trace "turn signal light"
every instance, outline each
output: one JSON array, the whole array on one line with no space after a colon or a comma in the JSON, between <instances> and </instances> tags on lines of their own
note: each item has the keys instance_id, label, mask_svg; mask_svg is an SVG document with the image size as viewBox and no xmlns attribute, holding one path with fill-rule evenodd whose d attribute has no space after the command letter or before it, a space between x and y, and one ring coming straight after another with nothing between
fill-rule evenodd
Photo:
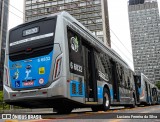
<instances>
[{"instance_id":1,"label":"turn signal light","mask_svg":"<svg viewBox=\"0 0 160 122\"><path fill-rule=\"evenodd\" d=\"M54 78L57 78L60 74L61 68L61 64L62 58L60 58L56 60L55 70L54 74Z\"/></svg>"},{"instance_id":2,"label":"turn signal light","mask_svg":"<svg viewBox=\"0 0 160 122\"><path fill-rule=\"evenodd\" d=\"M5 84L8 85L9 85L9 81L8 74L8 70L5 66Z\"/></svg>"}]
</instances>

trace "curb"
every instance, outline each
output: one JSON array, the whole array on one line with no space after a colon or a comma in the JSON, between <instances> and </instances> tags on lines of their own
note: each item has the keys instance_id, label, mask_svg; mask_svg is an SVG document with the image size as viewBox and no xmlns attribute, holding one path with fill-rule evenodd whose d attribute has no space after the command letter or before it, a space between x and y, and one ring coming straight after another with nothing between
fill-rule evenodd
<instances>
[{"instance_id":1,"label":"curb","mask_svg":"<svg viewBox=\"0 0 160 122\"><path fill-rule=\"evenodd\" d=\"M21 112L27 113L25 112L29 113L30 111L30 113L35 112L41 112L42 114L42 110L44 113L45 111L48 112L53 112L53 108L47 108L41 109L43 108L39 109L16 109L4 110L0 110L0 113L23 113Z\"/></svg>"}]
</instances>

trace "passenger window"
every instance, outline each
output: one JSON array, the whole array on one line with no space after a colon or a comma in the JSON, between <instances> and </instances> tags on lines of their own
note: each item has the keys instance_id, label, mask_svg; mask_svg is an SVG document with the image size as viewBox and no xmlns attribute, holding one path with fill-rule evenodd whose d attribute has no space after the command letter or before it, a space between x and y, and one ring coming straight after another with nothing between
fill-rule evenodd
<instances>
[{"instance_id":1,"label":"passenger window","mask_svg":"<svg viewBox=\"0 0 160 122\"><path fill-rule=\"evenodd\" d=\"M110 66L107 60L108 59L106 59L104 54L100 54L96 52L94 53L95 57L95 61L97 69L98 76L98 80L100 80L109 81L107 82L111 81L110 76L111 76L109 71L110 69L109 70Z\"/></svg>"}]
</instances>

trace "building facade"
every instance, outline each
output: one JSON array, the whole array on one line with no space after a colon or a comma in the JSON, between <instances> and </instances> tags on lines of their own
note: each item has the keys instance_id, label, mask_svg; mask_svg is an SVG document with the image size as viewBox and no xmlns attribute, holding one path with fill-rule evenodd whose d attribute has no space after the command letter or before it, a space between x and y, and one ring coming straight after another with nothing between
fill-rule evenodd
<instances>
[{"instance_id":1,"label":"building facade","mask_svg":"<svg viewBox=\"0 0 160 122\"><path fill-rule=\"evenodd\" d=\"M131 35L132 47L133 53L134 67L136 74L144 73L150 80L151 82L155 83L156 81L160 81L160 19L159 15L158 4L156 0L148 0L140 2L133 3L134 0L130 0L129 2L128 9L129 16L130 30Z\"/></svg>"},{"instance_id":2,"label":"building facade","mask_svg":"<svg viewBox=\"0 0 160 122\"><path fill-rule=\"evenodd\" d=\"M3 84L2 86L3 81L2 83L3 79L3 71L4 67L3 64L4 66L5 53L6 41L6 37L8 25L7 22L8 24L8 10L9 0L0 0L0 90L2 90L2 88Z\"/></svg>"},{"instance_id":3,"label":"building facade","mask_svg":"<svg viewBox=\"0 0 160 122\"><path fill-rule=\"evenodd\" d=\"M108 14L108 9L107 0L25 0L25 21L29 21L40 18L44 16L62 11L66 11L70 13L73 16L87 28L91 31L98 37L107 45L111 46L110 39L109 21Z\"/></svg>"}]
</instances>

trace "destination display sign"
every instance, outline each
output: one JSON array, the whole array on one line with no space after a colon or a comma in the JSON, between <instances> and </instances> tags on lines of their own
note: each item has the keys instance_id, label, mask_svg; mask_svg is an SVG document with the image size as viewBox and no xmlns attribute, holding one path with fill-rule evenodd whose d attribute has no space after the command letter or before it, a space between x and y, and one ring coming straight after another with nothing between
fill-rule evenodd
<instances>
[{"instance_id":1,"label":"destination display sign","mask_svg":"<svg viewBox=\"0 0 160 122\"><path fill-rule=\"evenodd\" d=\"M39 27L33 27L35 28L28 29L23 31L23 36L25 36L37 33L39 32Z\"/></svg>"}]
</instances>

